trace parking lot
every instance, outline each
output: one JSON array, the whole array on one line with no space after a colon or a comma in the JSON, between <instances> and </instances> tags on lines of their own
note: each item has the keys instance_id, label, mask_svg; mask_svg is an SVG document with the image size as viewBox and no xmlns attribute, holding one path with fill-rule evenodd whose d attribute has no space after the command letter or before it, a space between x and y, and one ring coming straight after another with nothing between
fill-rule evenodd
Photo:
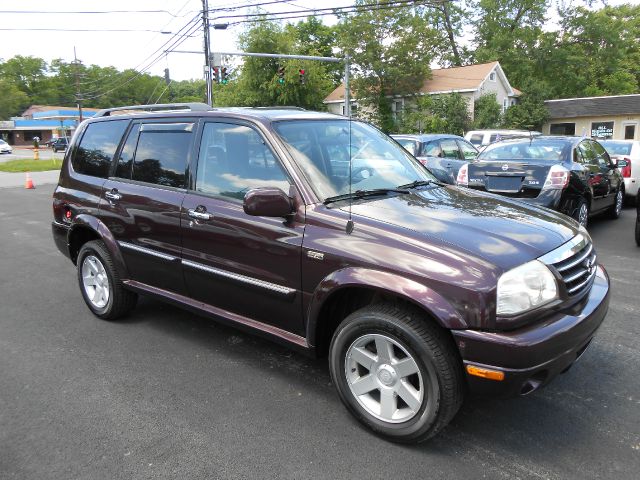
<instances>
[{"instance_id":1,"label":"parking lot","mask_svg":"<svg viewBox=\"0 0 640 480\"><path fill-rule=\"evenodd\" d=\"M31 159L34 157L34 153L33 149L13 147L13 152L10 154L4 154L0 155L0 163L3 162L20 159ZM49 160L53 159L60 160L64 157L64 151L55 152L50 148L39 148L39 158L42 160Z\"/></svg>"},{"instance_id":2,"label":"parking lot","mask_svg":"<svg viewBox=\"0 0 640 480\"><path fill-rule=\"evenodd\" d=\"M111 323L94 318L81 298L73 265L55 249L50 233L52 184L32 190L0 188L0 466L0 479L175 478L286 478L297 479L460 478L637 479L640 468L640 252L632 237L636 211L627 207L619 220L593 219L589 227L600 259L611 275L612 293L609 313L595 340L579 362L545 389L520 399L467 401L451 424L438 437L417 446L393 445L366 432L344 409L330 381L326 361L310 359L279 346L151 299L142 299L133 314L123 321Z\"/></svg>"}]
</instances>

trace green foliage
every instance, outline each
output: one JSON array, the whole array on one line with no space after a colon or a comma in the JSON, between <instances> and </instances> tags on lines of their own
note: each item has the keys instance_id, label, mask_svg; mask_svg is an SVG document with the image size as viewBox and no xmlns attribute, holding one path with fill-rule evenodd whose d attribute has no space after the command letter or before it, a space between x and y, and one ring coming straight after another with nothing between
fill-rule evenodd
<instances>
[{"instance_id":1,"label":"green foliage","mask_svg":"<svg viewBox=\"0 0 640 480\"><path fill-rule=\"evenodd\" d=\"M549 119L549 113L543 101L548 97L549 88L544 84L533 82L529 82L526 86L525 90L519 99L519 103L508 108L504 114L503 125L508 128L531 130L541 130L543 124Z\"/></svg>"},{"instance_id":2,"label":"green foliage","mask_svg":"<svg viewBox=\"0 0 640 480\"><path fill-rule=\"evenodd\" d=\"M474 109L473 129L492 129L500 126L502 118L502 107L497 101L495 93L482 95L482 96L475 100Z\"/></svg>"},{"instance_id":3,"label":"green foliage","mask_svg":"<svg viewBox=\"0 0 640 480\"><path fill-rule=\"evenodd\" d=\"M408 109L402 117L398 131L404 133L445 133L463 135L469 128L471 124L467 100L459 93L418 97L414 108Z\"/></svg>"},{"instance_id":4,"label":"green foliage","mask_svg":"<svg viewBox=\"0 0 640 480\"><path fill-rule=\"evenodd\" d=\"M229 84L214 86L214 104L221 106L297 106L314 110L324 110L323 99L334 87L331 71L326 63L288 59L279 59L248 57L232 76ZM296 26L283 27L276 22L258 22L250 26L239 38L242 51L301 55L327 53L328 31L319 27L317 21L311 19L306 22L300 22ZM280 65L285 68L284 85L278 82L277 70ZM299 82L299 69L305 69L306 84ZM311 43L302 43L308 38Z\"/></svg>"},{"instance_id":5,"label":"green foliage","mask_svg":"<svg viewBox=\"0 0 640 480\"><path fill-rule=\"evenodd\" d=\"M353 77L352 88L364 115L370 120L386 131L393 130L395 123L391 112L389 95L404 95L416 93L430 73L429 64L435 55L434 51L440 43L441 33L432 26L432 22L425 21L429 11L424 7L414 5L410 8L386 9L363 9L356 13L342 16L338 26L338 43L343 53L351 56ZM366 6L379 3L362 0L357 0L355 5Z\"/></svg>"},{"instance_id":6,"label":"green foliage","mask_svg":"<svg viewBox=\"0 0 640 480\"><path fill-rule=\"evenodd\" d=\"M0 120L6 120L27 108L29 104L29 97L8 79L2 78L0 76Z\"/></svg>"}]
</instances>

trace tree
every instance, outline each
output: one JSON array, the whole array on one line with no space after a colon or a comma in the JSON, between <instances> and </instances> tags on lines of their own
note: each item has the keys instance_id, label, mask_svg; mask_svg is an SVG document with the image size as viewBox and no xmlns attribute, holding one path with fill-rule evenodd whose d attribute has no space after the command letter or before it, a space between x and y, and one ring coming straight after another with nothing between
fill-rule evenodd
<instances>
[{"instance_id":1,"label":"tree","mask_svg":"<svg viewBox=\"0 0 640 480\"><path fill-rule=\"evenodd\" d=\"M7 79L0 78L0 99L0 120L8 120L10 117L18 115L28 107L29 103L29 99L27 95Z\"/></svg>"},{"instance_id":2,"label":"tree","mask_svg":"<svg viewBox=\"0 0 640 480\"><path fill-rule=\"evenodd\" d=\"M342 15L337 29L339 45L343 53L351 57L354 77L352 82L354 95L361 107L361 115L372 121L386 131L392 131L395 127L391 106L391 96L416 94L430 73L429 64L434 57L441 34L426 21L427 8L414 5L410 8L382 9L371 8L381 2L357 0L355 6L362 7L355 13Z\"/></svg>"},{"instance_id":3,"label":"tree","mask_svg":"<svg viewBox=\"0 0 640 480\"><path fill-rule=\"evenodd\" d=\"M508 128L522 129L527 130L541 130L542 126L549 118L549 113L544 103L549 94L549 90L544 83L536 82L531 82L526 85L525 90L519 98L519 103L508 108L504 115L503 125Z\"/></svg>"},{"instance_id":4,"label":"tree","mask_svg":"<svg viewBox=\"0 0 640 480\"><path fill-rule=\"evenodd\" d=\"M476 129L487 129L496 128L501 124L502 108L497 101L495 92L481 96L475 100L474 107L474 114L473 127Z\"/></svg>"},{"instance_id":5,"label":"tree","mask_svg":"<svg viewBox=\"0 0 640 480\"><path fill-rule=\"evenodd\" d=\"M458 135L462 135L469 129L471 122L469 113L467 100L459 93L418 97L415 107L405 113L402 118L401 129L402 133L446 133Z\"/></svg>"},{"instance_id":6,"label":"tree","mask_svg":"<svg viewBox=\"0 0 640 480\"><path fill-rule=\"evenodd\" d=\"M250 57L245 59L241 67L232 73L232 80L226 85L215 86L214 101L217 106L263 106L280 105L297 106L314 110L324 109L323 98L335 87L326 63L314 61L304 61L289 59L263 58ZM291 26L285 28L275 22L255 22L239 37L241 50L251 52L290 54L301 54L299 39L309 35L309 29L304 34L297 32L296 28ZM277 72L279 68L284 68L284 82L280 84ZM301 83L299 76L299 69L305 70L305 83ZM310 22L299 22L305 28L309 28Z\"/></svg>"}]
</instances>

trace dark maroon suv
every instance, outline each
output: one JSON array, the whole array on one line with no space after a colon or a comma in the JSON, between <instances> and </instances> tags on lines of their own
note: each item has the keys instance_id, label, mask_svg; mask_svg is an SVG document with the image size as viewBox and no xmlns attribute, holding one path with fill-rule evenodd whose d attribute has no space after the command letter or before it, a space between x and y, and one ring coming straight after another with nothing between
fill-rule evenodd
<instances>
[{"instance_id":1,"label":"dark maroon suv","mask_svg":"<svg viewBox=\"0 0 640 480\"><path fill-rule=\"evenodd\" d=\"M212 109L202 104L123 108L103 111L80 125L68 149L54 196L53 235L58 248L76 264L79 287L88 306L97 317L113 320L132 310L138 294L152 295L232 325L264 335L311 354L328 355L332 379L343 402L359 421L390 440L410 442L432 437L454 417L467 391L493 395L523 395L533 392L570 367L586 349L608 310L609 282L587 232L567 216L486 193L441 184L398 144L370 125L333 115L288 109Z\"/></svg>"}]
</instances>

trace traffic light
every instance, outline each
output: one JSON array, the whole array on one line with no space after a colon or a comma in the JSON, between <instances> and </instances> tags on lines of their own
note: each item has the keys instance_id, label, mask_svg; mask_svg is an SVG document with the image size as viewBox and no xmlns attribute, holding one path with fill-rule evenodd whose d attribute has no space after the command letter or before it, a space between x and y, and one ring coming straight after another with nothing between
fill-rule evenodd
<instances>
[{"instance_id":1,"label":"traffic light","mask_svg":"<svg viewBox=\"0 0 640 480\"><path fill-rule=\"evenodd\" d=\"M221 68L220 79L221 77L220 83L226 85L228 82L228 74L227 67L223 67Z\"/></svg>"},{"instance_id":2,"label":"traffic light","mask_svg":"<svg viewBox=\"0 0 640 480\"><path fill-rule=\"evenodd\" d=\"M215 83L219 83L219 68L217 67L213 67L212 70L212 81Z\"/></svg>"},{"instance_id":3,"label":"traffic light","mask_svg":"<svg viewBox=\"0 0 640 480\"><path fill-rule=\"evenodd\" d=\"M164 76L165 82L168 86L171 82L170 77L170 73L168 68L165 68L164 71Z\"/></svg>"},{"instance_id":4,"label":"traffic light","mask_svg":"<svg viewBox=\"0 0 640 480\"><path fill-rule=\"evenodd\" d=\"M303 85L306 83L305 70L303 69L299 69L299 80L301 85Z\"/></svg>"},{"instance_id":5,"label":"traffic light","mask_svg":"<svg viewBox=\"0 0 640 480\"><path fill-rule=\"evenodd\" d=\"M284 66L279 66L277 70L278 80L277 80L280 85L281 83L281 85L285 83L285 70Z\"/></svg>"}]
</instances>

